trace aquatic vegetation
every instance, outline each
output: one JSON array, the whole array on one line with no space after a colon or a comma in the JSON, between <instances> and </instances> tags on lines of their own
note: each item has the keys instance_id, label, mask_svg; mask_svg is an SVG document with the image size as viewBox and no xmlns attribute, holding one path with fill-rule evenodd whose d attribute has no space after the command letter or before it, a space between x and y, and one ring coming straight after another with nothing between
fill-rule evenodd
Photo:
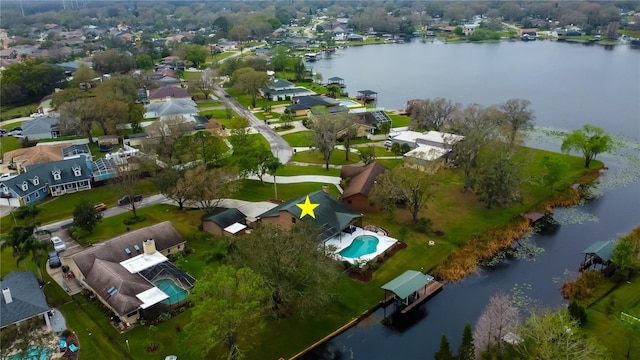
<instances>
[{"instance_id":1,"label":"aquatic vegetation","mask_svg":"<svg viewBox=\"0 0 640 360\"><path fill-rule=\"evenodd\" d=\"M534 299L525 294L531 292L533 288L531 284L526 283L518 284L517 282L511 290L511 298L513 305L519 308L524 312L530 312L537 308L537 300Z\"/></svg>"},{"instance_id":2,"label":"aquatic vegetation","mask_svg":"<svg viewBox=\"0 0 640 360\"><path fill-rule=\"evenodd\" d=\"M556 209L554 214L554 218L560 225L579 224L583 224L591 222L599 222L599 218L594 215L583 210L581 206L576 206L568 208L562 208Z\"/></svg>"}]
</instances>

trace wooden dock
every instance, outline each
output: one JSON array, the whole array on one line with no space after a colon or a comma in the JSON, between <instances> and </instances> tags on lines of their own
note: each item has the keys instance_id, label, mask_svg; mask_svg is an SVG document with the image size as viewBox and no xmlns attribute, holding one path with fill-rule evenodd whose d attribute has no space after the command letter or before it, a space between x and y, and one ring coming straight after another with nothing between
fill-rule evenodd
<instances>
[{"instance_id":1,"label":"wooden dock","mask_svg":"<svg viewBox=\"0 0 640 360\"><path fill-rule=\"evenodd\" d=\"M411 303L407 306L401 310L401 314L405 314L410 311L414 308L419 306L430 298L437 293L442 290L443 284L437 281L433 280L425 287L419 289L418 291L419 295L418 299Z\"/></svg>"}]
</instances>

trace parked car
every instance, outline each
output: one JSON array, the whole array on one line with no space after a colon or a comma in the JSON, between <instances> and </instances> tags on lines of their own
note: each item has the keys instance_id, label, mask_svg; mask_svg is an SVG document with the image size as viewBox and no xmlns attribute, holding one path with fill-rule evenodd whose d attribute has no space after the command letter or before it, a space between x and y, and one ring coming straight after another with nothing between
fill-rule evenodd
<instances>
[{"instance_id":1,"label":"parked car","mask_svg":"<svg viewBox=\"0 0 640 360\"><path fill-rule=\"evenodd\" d=\"M142 200L142 195L138 194L132 196L126 195L117 200L117 205L120 206L128 205L132 202L131 201L133 197L133 202L138 202Z\"/></svg>"},{"instance_id":2,"label":"parked car","mask_svg":"<svg viewBox=\"0 0 640 360\"><path fill-rule=\"evenodd\" d=\"M32 118L37 118L42 117L45 115L41 113L33 113L29 116Z\"/></svg>"},{"instance_id":3,"label":"parked car","mask_svg":"<svg viewBox=\"0 0 640 360\"><path fill-rule=\"evenodd\" d=\"M0 176L0 181L8 180L13 178L19 175L16 173L6 173L1 175Z\"/></svg>"},{"instance_id":4,"label":"parked car","mask_svg":"<svg viewBox=\"0 0 640 360\"><path fill-rule=\"evenodd\" d=\"M94 205L94 207L97 212L99 212L103 211L107 209L107 207L104 203L101 203Z\"/></svg>"},{"instance_id":5,"label":"parked car","mask_svg":"<svg viewBox=\"0 0 640 360\"><path fill-rule=\"evenodd\" d=\"M62 265L61 260L57 252L55 251L51 251L53 252L49 252L48 258L49 266L50 268L54 268L61 267Z\"/></svg>"},{"instance_id":6,"label":"parked car","mask_svg":"<svg viewBox=\"0 0 640 360\"><path fill-rule=\"evenodd\" d=\"M66 245L63 240L56 236L52 237L51 240L55 251L58 252L66 250Z\"/></svg>"},{"instance_id":7,"label":"parked car","mask_svg":"<svg viewBox=\"0 0 640 360\"><path fill-rule=\"evenodd\" d=\"M22 128L20 127L13 127L8 133L8 135L13 136L23 135L22 134Z\"/></svg>"},{"instance_id":8,"label":"parked car","mask_svg":"<svg viewBox=\"0 0 640 360\"><path fill-rule=\"evenodd\" d=\"M392 140L386 140L384 144L387 147L391 147L393 143Z\"/></svg>"},{"instance_id":9,"label":"parked car","mask_svg":"<svg viewBox=\"0 0 640 360\"><path fill-rule=\"evenodd\" d=\"M0 136L5 136L7 134L7 130L3 128L0 128Z\"/></svg>"}]
</instances>

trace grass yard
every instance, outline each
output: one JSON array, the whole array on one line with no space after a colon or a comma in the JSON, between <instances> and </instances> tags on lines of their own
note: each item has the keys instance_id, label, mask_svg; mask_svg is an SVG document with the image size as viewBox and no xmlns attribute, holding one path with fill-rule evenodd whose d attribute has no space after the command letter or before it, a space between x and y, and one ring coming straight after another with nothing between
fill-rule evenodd
<instances>
[{"instance_id":1,"label":"grass yard","mask_svg":"<svg viewBox=\"0 0 640 360\"><path fill-rule=\"evenodd\" d=\"M313 150L309 151L305 151L295 153L291 160L299 162L319 164L324 164L323 155L318 151ZM349 161L345 161L345 155L346 151L337 149L332 152L329 163L333 165L343 165L352 164L356 163L360 161L358 155L354 153L350 154Z\"/></svg>"},{"instance_id":2,"label":"grass yard","mask_svg":"<svg viewBox=\"0 0 640 360\"><path fill-rule=\"evenodd\" d=\"M268 201L275 198L274 185L270 183L261 184L259 180L245 180L239 180L243 186L233 195L233 198L242 200L255 202L260 201ZM322 189L322 183L297 183L293 184L277 184L278 198L285 200L302 196L314 191ZM330 194L335 197L340 196L335 186L331 185L329 187Z\"/></svg>"},{"instance_id":3,"label":"grass yard","mask_svg":"<svg viewBox=\"0 0 640 360\"><path fill-rule=\"evenodd\" d=\"M87 199L91 204L100 203L104 203L109 207L116 206L117 199L123 196L118 184L112 184L94 188L90 190L66 195L58 197L49 197L42 201L37 203L41 211L37 218L41 224L45 224L73 217L72 216L74 207L83 199ZM157 193L157 189L150 179L142 179L136 187L136 192L145 196ZM0 218L0 233L6 233L11 229L14 223L14 218L10 215Z\"/></svg>"},{"instance_id":4,"label":"grass yard","mask_svg":"<svg viewBox=\"0 0 640 360\"><path fill-rule=\"evenodd\" d=\"M340 174L340 170L331 168L328 170L321 166L304 166L286 165L279 168L276 173L277 176L285 176L308 175L316 175L339 176Z\"/></svg>"},{"instance_id":5,"label":"grass yard","mask_svg":"<svg viewBox=\"0 0 640 360\"><path fill-rule=\"evenodd\" d=\"M0 137L0 144L2 149L3 159L5 153L14 150L21 148L21 143L19 138L11 136L2 136L4 137ZM6 160L7 164L12 160L7 158ZM9 126L13 127L13 123Z\"/></svg>"},{"instance_id":6,"label":"grass yard","mask_svg":"<svg viewBox=\"0 0 640 360\"><path fill-rule=\"evenodd\" d=\"M405 115L400 115L394 114L391 112L387 112L387 113L392 120L392 127L394 128L401 127L405 127L409 125L410 121L410 117Z\"/></svg>"},{"instance_id":7,"label":"grass yard","mask_svg":"<svg viewBox=\"0 0 640 360\"><path fill-rule=\"evenodd\" d=\"M30 104L19 106L0 106L0 121L4 121L16 118L22 117L26 117L33 113L37 112L37 108L39 103Z\"/></svg>"},{"instance_id":8,"label":"grass yard","mask_svg":"<svg viewBox=\"0 0 640 360\"><path fill-rule=\"evenodd\" d=\"M290 146L295 147L309 147L313 146L312 133L311 131L303 131L282 135L282 137Z\"/></svg>"},{"instance_id":9,"label":"grass yard","mask_svg":"<svg viewBox=\"0 0 640 360\"><path fill-rule=\"evenodd\" d=\"M206 100L205 101L201 101L197 102L197 106L198 108L211 107L220 106L224 106L220 101L216 101Z\"/></svg>"}]
</instances>

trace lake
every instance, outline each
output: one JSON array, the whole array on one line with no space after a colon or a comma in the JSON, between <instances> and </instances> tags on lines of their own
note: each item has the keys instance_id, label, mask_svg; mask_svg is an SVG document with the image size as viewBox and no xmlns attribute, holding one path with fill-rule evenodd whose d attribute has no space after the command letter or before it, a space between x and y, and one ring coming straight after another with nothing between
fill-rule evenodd
<instances>
[{"instance_id":1,"label":"lake","mask_svg":"<svg viewBox=\"0 0 640 360\"><path fill-rule=\"evenodd\" d=\"M550 41L448 44L440 42L426 43L415 41L410 43L352 47L338 51L330 58L307 64L326 79L336 76L343 78L350 96L355 97L358 90L370 89L379 93L377 106L392 110L404 108L407 100L441 97L464 104L477 103L486 106L501 103L511 98L529 99L536 113L538 126L574 129L588 123L600 126L609 132L623 134L640 140L640 51L627 46L617 46L607 50L604 46L560 43Z\"/></svg>"},{"instance_id":2,"label":"lake","mask_svg":"<svg viewBox=\"0 0 640 360\"><path fill-rule=\"evenodd\" d=\"M446 334L454 351L458 347L465 322L474 324L491 295L500 291L531 301L537 306L558 306L566 303L560 292L561 283L577 276L583 250L596 241L615 239L629 232L640 223L640 52L621 45L608 50L600 46L587 46L545 41L486 44L464 44L414 43L356 47L340 50L330 59L324 59L310 65L326 79L335 76L344 78L350 95L355 96L357 90L370 89L379 93L378 106L390 109L402 108L408 99L443 97L465 104L478 103L485 106L502 102L510 98L522 98L530 100L537 116L538 129L530 133L528 145L559 151L562 137L554 129L568 130L578 128L587 123L602 127L615 136L617 147L612 153L598 156L609 168L594 188L597 198L574 208L556 209L554 217L561 224L553 234L533 234L528 240L545 250L532 261L512 259L493 268L485 268L461 282L445 285L444 290L428 302L403 323L397 323L392 327L381 325L382 310L377 311L368 319L305 355L302 359L430 359L438 349L441 334Z\"/></svg>"}]
</instances>

